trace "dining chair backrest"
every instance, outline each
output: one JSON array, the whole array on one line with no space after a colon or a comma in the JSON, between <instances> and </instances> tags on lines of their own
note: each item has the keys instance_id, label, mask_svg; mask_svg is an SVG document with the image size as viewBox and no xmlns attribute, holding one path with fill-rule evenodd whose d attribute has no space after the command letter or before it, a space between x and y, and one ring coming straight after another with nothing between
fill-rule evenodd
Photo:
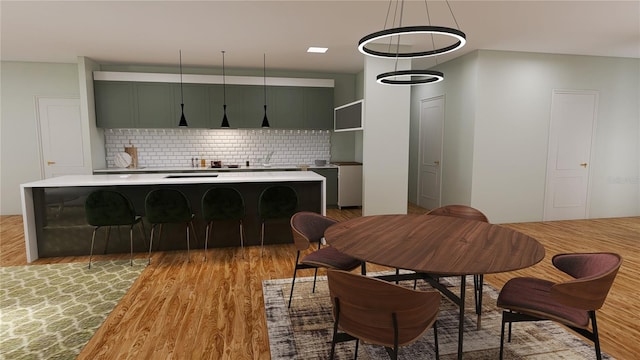
<instances>
[{"instance_id":1,"label":"dining chair backrest","mask_svg":"<svg viewBox=\"0 0 640 360\"><path fill-rule=\"evenodd\" d=\"M428 292L413 290L378 279L344 271L334 270L327 270L328 284L334 310L334 318L339 310L339 327L348 334L366 342L390 347L394 346L394 340L399 347L408 344L416 340L435 322L439 309L441 294L432 290ZM397 340L394 334L394 315L396 319L397 333Z\"/></svg>"},{"instance_id":2,"label":"dining chair backrest","mask_svg":"<svg viewBox=\"0 0 640 360\"><path fill-rule=\"evenodd\" d=\"M150 191L145 198L145 211L147 219L151 224L176 223L187 222L191 221L193 217L189 200L180 190L163 188Z\"/></svg>"},{"instance_id":3,"label":"dining chair backrest","mask_svg":"<svg viewBox=\"0 0 640 360\"><path fill-rule=\"evenodd\" d=\"M551 289L551 298L565 305L585 310L596 310L601 308L615 279L622 262L620 255L613 253L576 253L572 254L558 254L553 257L552 262L555 267L576 279L556 284Z\"/></svg>"},{"instance_id":4,"label":"dining chair backrest","mask_svg":"<svg viewBox=\"0 0 640 360\"><path fill-rule=\"evenodd\" d=\"M291 227L294 233L293 240L298 251L306 250L310 245L310 243L319 243L324 236L325 230L330 226L338 222L337 221L328 217L312 212L308 212L299 212L293 215L290 221Z\"/></svg>"},{"instance_id":5,"label":"dining chair backrest","mask_svg":"<svg viewBox=\"0 0 640 360\"><path fill-rule=\"evenodd\" d=\"M133 224L136 220L136 213L133 205L129 198L119 192L111 190L97 190L90 193L85 200L85 216L88 224L94 226L106 226L129 225Z\"/></svg>"},{"instance_id":6,"label":"dining chair backrest","mask_svg":"<svg viewBox=\"0 0 640 360\"><path fill-rule=\"evenodd\" d=\"M489 222L487 217L480 211L472 207L464 205L447 205L432 210L427 213L429 215L445 216L461 218L485 222Z\"/></svg>"}]
</instances>

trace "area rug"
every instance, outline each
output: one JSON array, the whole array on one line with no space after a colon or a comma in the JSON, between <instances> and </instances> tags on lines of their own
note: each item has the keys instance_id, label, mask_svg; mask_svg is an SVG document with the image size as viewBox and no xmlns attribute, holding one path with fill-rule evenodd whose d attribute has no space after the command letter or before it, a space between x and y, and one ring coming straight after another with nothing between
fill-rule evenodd
<instances>
[{"instance_id":1,"label":"area rug","mask_svg":"<svg viewBox=\"0 0 640 360\"><path fill-rule=\"evenodd\" d=\"M296 280L291 308L286 308L292 279L267 280L263 282L263 288L270 349L272 359L328 359L330 353L333 321L326 277L319 277L316 292L312 293L312 276ZM554 323L546 322L513 323L512 341L505 344L504 359L557 359L586 360L595 358L595 351L592 344ZM477 330L477 318L474 311L472 277L468 277L464 331L464 359L499 359L501 310L496 307L497 291L485 283L483 290L483 307L481 329ZM443 296L438 319L438 336L440 360L457 359L458 326L458 307ZM399 348L399 359L435 359L433 330L429 329L415 344ZM390 359L383 347L362 343L358 352L358 360ZM336 347L336 359L353 359L355 342L345 342ZM455 293L459 293L459 281L454 278L440 279ZM418 281L419 289L432 290L424 281ZM402 285L413 287L412 281ZM613 359L604 353L603 359Z\"/></svg>"},{"instance_id":2,"label":"area rug","mask_svg":"<svg viewBox=\"0 0 640 360\"><path fill-rule=\"evenodd\" d=\"M79 353L140 274L145 267L147 260L135 262L133 266L129 266L129 260L94 262L91 269L87 269L87 263L75 263L5 267L0 267L0 359L75 359Z\"/></svg>"}]
</instances>

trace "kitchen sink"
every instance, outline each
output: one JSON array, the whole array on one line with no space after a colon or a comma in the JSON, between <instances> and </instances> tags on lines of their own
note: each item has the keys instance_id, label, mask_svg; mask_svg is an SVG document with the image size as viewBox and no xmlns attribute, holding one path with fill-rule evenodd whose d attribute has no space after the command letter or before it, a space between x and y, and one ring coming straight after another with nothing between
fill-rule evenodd
<instances>
[{"instance_id":1,"label":"kitchen sink","mask_svg":"<svg viewBox=\"0 0 640 360\"><path fill-rule=\"evenodd\" d=\"M215 174L198 175L192 174L186 174L182 175L169 175L164 178L203 178L216 177L219 175Z\"/></svg>"}]
</instances>

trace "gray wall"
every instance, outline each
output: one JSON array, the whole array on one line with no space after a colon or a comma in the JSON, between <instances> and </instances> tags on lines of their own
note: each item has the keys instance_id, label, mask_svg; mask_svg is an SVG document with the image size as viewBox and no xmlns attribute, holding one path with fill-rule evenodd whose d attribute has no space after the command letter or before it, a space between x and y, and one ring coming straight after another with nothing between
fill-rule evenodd
<instances>
[{"instance_id":1,"label":"gray wall","mask_svg":"<svg viewBox=\"0 0 640 360\"><path fill-rule=\"evenodd\" d=\"M79 90L78 69L76 64L35 63L15 62L1 62L1 81L0 154L1 158L0 177L0 215L21 214L19 186L23 183L43 179L36 112L36 97L69 97L80 98Z\"/></svg>"},{"instance_id":2,"label":"gray wall","mask_svg":"<svg viewBox=\"0 0 640 360\"><path fill-rule=\"evenodd\" d=\"M456 203L469 204L486 212L493 223L536 221L542 220L545 183L551 94L554 89L596 90L600 93L594 146L592 150L590 218L596 218L640 215L640 108L640 60L632 59L489 51L481 50L437 67L445 73L446 80L438 85L414 87L412 95L412 130L409 198L415 201L417 197L417 129L420 100L444 94L446 98L444 158L443 163L443 204Z\"/></svg>"}]
</instances>

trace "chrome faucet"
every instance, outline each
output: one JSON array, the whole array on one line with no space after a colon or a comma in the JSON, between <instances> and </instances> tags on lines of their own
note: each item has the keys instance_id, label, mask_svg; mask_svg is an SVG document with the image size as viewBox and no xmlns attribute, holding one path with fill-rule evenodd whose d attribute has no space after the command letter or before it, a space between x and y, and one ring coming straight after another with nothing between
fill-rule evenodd
<instances>
[{"instance_id":1,"label":"chrome faucet","mask_svg":"<svg viewBox=\"0 0 640 360\"><path fill-rule=\"evenodd\" d=\"M263 159L263 166L268 166L270 165L270 161L272 156L274 152L275 151L270 151L267 156Z\"/></svg>"}]
</instances>

